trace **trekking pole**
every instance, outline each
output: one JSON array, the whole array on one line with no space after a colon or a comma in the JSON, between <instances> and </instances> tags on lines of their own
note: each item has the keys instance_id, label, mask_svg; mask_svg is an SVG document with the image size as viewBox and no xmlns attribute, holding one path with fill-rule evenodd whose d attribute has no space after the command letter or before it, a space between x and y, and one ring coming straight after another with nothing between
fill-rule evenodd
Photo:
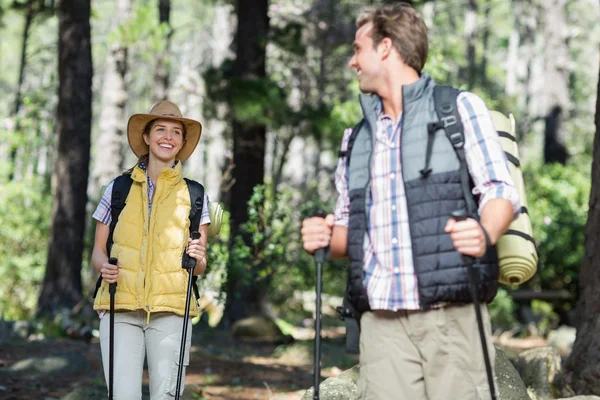
<instances>
[{"instance_id":1,"label":"trekking pole","mask_svg":"<svg viewBox=\"0 0 600 400\"><path fill-rule=\"evenodd\" d=\"M492 400L497 400L496 395L491 363L489 356L481 312L479 301L478 293L479 275L474 273L473 263L474 259L472 256L462 255L463 262L467 267L468 276L470 284L470 290L475 310L480 338L483 351L484 360L490 392ZM462 221L467 219L467 214L462 211L452 212L451 217L457 221Z\"/></svg>"},{"instance_id":2,"label":"trekking pole","mask_svg":"<svg viewBox=\"0 0 600 400\"><path fill-rule=\"evenodd\" d=\"M109 399L113 400L114 374L114 320L115 298L117 283L109 283L110 305L110 317L109 340ZM108 259L109 264L113 265L117 265L118 261L117 258L112 257Z\"/></svg>"},{"instance_id":3,"label":"trekking pole","mask_svg":"<svg viewBox=\"0 0 600 400\"><path fill-rule=\"evenodd\" d=\"M322 281L322 270L326 255L326 247L315 250L314 256L316 263L316 300L315 323L315 336L313 360L313 369L314 385L313 400L319 400L320 370L321 348L321 303ZM322 211L318 211L313 214L314 217L319 217L324 218L327 214Z\"/></svg>"},{"instance_id":4,"label":"trekking pole","mask_svg":"<svg viewBox=\"0 0 600 400\"><path fill-rule=\"evenodd\" d=\"M186 265L189 272L189 277L186 298L185 310L183 324L182 338L180 348L180 353L179 360L175 398L177 400L180 398L180 387L182 378L186 339L187 333L187 328L189 316L189 311L192 292L193 278L193 272L196 265L196 259L186 254L184 255L187 256L187 261ZM193 231L191 235L192 240L200 239L201 235L198 231Z\"/></svg>"}]
</instances>

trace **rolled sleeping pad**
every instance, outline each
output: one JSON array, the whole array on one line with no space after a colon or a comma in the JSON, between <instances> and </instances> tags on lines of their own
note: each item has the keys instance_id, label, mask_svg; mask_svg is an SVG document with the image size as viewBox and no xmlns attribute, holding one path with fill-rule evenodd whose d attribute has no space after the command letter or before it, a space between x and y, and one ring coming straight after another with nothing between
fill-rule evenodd
<instances>
[{"instance_id":1,"label":"rolled sleeping pad","mask_svg":"<svg viewBox=\"0 0 600 400\"><path fill-rule=\"evenodd\" d=\"M500 136L501 145L507 156L510 173L514 184L518 191L522 208L519 217L511 223L507 232L499 238L496 245L499 261L499 282L508 285L519 285L531 279L537 271L538 257L534 241L530 217L528 213L526 195L522 174L518 149L515 134L515 119L511 113L508 118L498 111L490 111L493 123Z\"/></svg>"},{"instance_id":2,"label":"rolled sleeping pad","mask_svg":"<svg viewBox=\"0 0 600 400\"><path fill-rule=\"evenodd\" d=\"M209 206L210 218L211 222L208 228L208 238L213 238L219 235L222 224L223 216L223 208L219 202L209 202Z\"/></svg>"}]
</instances>

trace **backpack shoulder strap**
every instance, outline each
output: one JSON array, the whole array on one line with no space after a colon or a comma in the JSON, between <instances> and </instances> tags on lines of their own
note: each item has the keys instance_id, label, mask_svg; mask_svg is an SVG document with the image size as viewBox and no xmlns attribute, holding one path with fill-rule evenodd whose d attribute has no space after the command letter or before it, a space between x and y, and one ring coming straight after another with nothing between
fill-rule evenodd
<instances>
[{"instance_id":1,"label":"backpack shoulder strap","mask_svg":"<svg viewBox=\"0 0 600 400\"><path fill-rule=\"evenodd\" d=\"M130 174L123 174L114 179L111 195L111 222L109 226L109 234L107 238L106 247L108 256L110 257L113 241L113 236L121 211L124 209L127 197L133 181L131 178ZM102 282L102 276L99 276L97 280L93 298L95 298Z\"/></svg>"},{"instance_id":2,"label":"backpack shoulder strap","mask_svg":"<svg viewBox=\"0 0 600 400\"><path fill-rule=\"evenodd\" d=\"M126 201L128 195L133 181L130 174L124 174L119 176L114 180L111 197L111 221L109 234L106 245L108 254L110 256L113 240L113 236L120 214L125 207Z\"/></svg>"},{"instance_id":3,"label":"backpack shoulder strap","mask_svg":"<svg viewBox=\"0 0 600 400\"><path fill-rule=\"evenodd\" d=\"M199 231L203 208L204 192L204 187L196 181L185 178L184 179L187 185L190 197L190 204L191 204L189 217L190 221L190 237L193 231ZM194 294L198 302L200 297L197 282L198 276L192 276ZM182 259L184 268L187 264L187 255L186 253Z\"/></svg>"},{"instance_id":4,"label":"backpack shoulder strap","mask_svg":"<svg viewBox=\"0 0 600 400\"><path fill-rule=\"evenodd\" d=\"M467 212L472 216L477 215L477 207L471 191L470 177L465 152L465 142L464 129L461 118L458 112L457 98L461 91L451 86L440 85L436 85L433 92L434 105L439 121L434 123L430 123L428 127L429 131L440 129L444 129L447 137L455 151L460 163L460 168L461 184L463 192L467 205Z\"/></svg>"},{"instance_id":5,"label":"backpack shoulder strap","mask_svg":"<svg viewBox=\"0 0 600 400\"><path fill-rule=\"evenodd\" d=\"M186 182L190 196L190 203L191 205L189 218L190 220L190 233L195 231L199 231L199 227L201 219L203 208L204 192L204 188L201 184L196 181L185 178L184 179Z\"/></svg>"},{"instance_id":6,"label":"backpack shoulder strap","mask_svg":"<svg viewBox=\"0 0 600 400\"><path fill-rule=\"evenodd\" d=\"M353 146L356 139L361 128L365 121L364 117L357 125L355 125L348 140L347 150L343 151L341 149L338 153L338 157L341 158L346 158L346 163L348 167L350 163L350 157Z\"/></svg>"}]
</instances>

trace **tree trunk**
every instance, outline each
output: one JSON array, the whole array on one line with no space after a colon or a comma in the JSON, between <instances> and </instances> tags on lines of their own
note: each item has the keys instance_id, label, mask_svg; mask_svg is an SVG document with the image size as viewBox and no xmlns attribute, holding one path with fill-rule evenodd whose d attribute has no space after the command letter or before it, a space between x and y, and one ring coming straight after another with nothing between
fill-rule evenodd
<instances>
[{"instance_id":1,"label":"tree trunk","mask_svg":"<svg viewBox=\"0 0 600 400\"><path fill-rule=\"evenodd\" d=\"M519 60L519 53L521 34L521 23L522 5L521 0L513 0L513 27L509 36L507 60L506 69L507 69L505 89L505 93L509 96L517 95Z\"/></svg>"},{"instance_id":2,"label":"tree trunk","mask_svg":"<svg viewBox=\"0 0 600 400\"><path fill-rule=\"evenodd\" d=\"M591 189L585 239L585 253L579 277L580 298L576 308L577 316L577 334L573 349L565 364L561 377L564 381L576 394L587 395L600 395L600 334L600 303L598 299L600 292L600 271L597 267L600 262L600 73L597 91L595 122L596 129L593 150L592 175Z\"/></svg>"},{"instance_id":3,"label":"tree trunk","mask_svg":"<svg viewBox=\"0 0 600 400\"><path fill-rule=\"evenodd\" d=\"M466 56L468 65L466 69L463 69L462 81L466 81L470 90L474 87L477 75L477 72L475 48L477 39L477 0L469 0L468 4L468 8L465 15L464 31L467 48Z\"/></svg>"},{"instance_id":4,"label":"tree trunk","mask_svg":"<svg viewBox=\"0 0 600 400\"><path fill-rule=\"evenodd\" d=\"M164 49L156 55L156 62L153 89L153 103L156 103L167 98L167 94L169 85L169 74L170 68L169 55L170 39L172 35L170 19L171 0L159 0L159 24L165 24L169 28L165 38Z\"/></svg>"},{"instance_id":5,"label":"tree trunk","mask_svg":"<svg viewBox=\"0 0 600 400\"><path fill-rule=\"evenodd\" d=\"M92 193L96 193L100 186L107 184L124 170L125 147L126 107L128 96L126 84L126 77L128 70L128 47L120 43L112 43L108 52L102 87L102 95L99 123L100 132L96 146L95 160L92 175ZM115 29L125 23L130 16L132 4L130 0L116 0Z\"/></svg>"},{"instance_id":6,"label":"tree trunk","mask_svg":"<svg viewBox=\"0 0 600 400\"><path fill-rule=\"evenodd\" d=\"M235 119L232 124L233 130L233 159L232 182L229 206L231 214L231 247L239 233L241 225L248 221L248 203L253 193L254 187L263 183L266 139L266 125L253 125ZM269 27L268 0L240 0L236 1L237 29L235 36L236 57L233 68L233 78L247 80L263 79L266 75L266 46ZM222 324L226 327L237 320L253 314L263 313L266 291L259 281L255 284L247 285L239 274L229 270L227 286L227 299ZM245 243L251 244L251 237L243 237ZM250 275L254 276L255 271L250 271Z\"/></svg>"},{"instance_id":7,"label":"tree trunk","mask_svg":"<svg viewBox=\"0 0 600 400\"><path fill-rule=\"evenodd\" d=\"M57 154L53 178L53 199L52 223L49 244L47 266L38 303L38 315L54 316L64 308L70 309L82 299L81 272L84 228L86 219L87 188L90 153L92 106L92 83L93 71L90 35L90 0L62 0L59 4L58 12L59 26L59 82L56 133L57 131Z\"/></svg>"},{"instance_id":8,"label":"tree trunk","mask_svg":"<svg viewBox=\"0 0 600 400\"><path fill-rule=\"evenodd\" d=\"M520 14L516 17L522 22L523 28L521 32L522 42L522 50L518 61L524 65L525 75L522 86L524 95L524 100L522 117L517 130L517 139L520 140L531 131L532 111L534 105L533 86L533 74L535 55L535 40L537 31L539 14L539 7L534 4L530 4L526 8L521 0L515 0L519 7L514 10Z\"/></svg>"},{"instance_id":9,"label":"tree trunk","mask_svg":"<svg viewBox=\"0 0 600 400\"><path fill-rule=\"evenodd\" d=\"M479 72L481 87L485 90L488 84L487 77L488 51L489 40L490 34L490 29L492 25L491 10L493 5L491 0L488 0L485 4L484 19L484 23L482 41L482 56L481 63L479 68Z\"/></svg>"},{"instance_id":10,"label":"tree trunk","mask_svg":"<svg viewBox=\"0 0 600 400\"><path fill-rule=\"evenodd\" d=\"M566 0L548 0L543 2L545 48L544 89L543 98L545 102L544 109L546 123L544 157L545 163L558 162L564 164L568 156L564 143L567 136L562 122L569 114L571 107L569 88L569 72L568 68L569 56L567 45L567 27L565 11Z\"/></svg>"},{"instance_id":11,"label":"tree trunk","mask_svg":"<svg viewBox=\"0 0 600 400\"><path fill-rule=\"evenodd\" d=\"M30 29L35 15L34 6L34 0L29 0L27 4L27 11L22 36L22 45L18 79L17 89L13 106L12 115L18 121L18 113L19 113L22 101L22 89L24 81L25 71L27 60L27 48L28 46ZM9 180L11 181L15 179L15 174L17 170L17 147L13 147L10 152L10 161L11 171L9 175ZM18 122L14 130L19 131L20 128Z\"/></svg>"}]
</instances>

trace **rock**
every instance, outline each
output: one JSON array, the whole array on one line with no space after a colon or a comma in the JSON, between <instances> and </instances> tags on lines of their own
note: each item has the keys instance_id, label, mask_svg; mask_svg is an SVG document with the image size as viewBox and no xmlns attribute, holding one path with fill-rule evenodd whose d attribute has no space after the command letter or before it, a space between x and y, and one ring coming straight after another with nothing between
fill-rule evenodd
<instances>
[{"instance_id":1,"label":"rock","mask_svg":"<svg viewBox=\"0 0 600 400\"><path fill-rule=\"evenodd\" d=\"M58 376L71 375L85 373L89 367L86 358L81 354L75 351L43 357L31 357L16 362L9 367L0 369L0 376Z\"/></svg>"},{"instance_id":2,"label":"rock","mask_svg":"<svg viewBox=\"0 0 600 400\"><path fill-rule=\"evenodd\" d=\"M28 338L29 336L33 331L32 325L29 321L25 321L21 320L22 321L14 321L13 330L13 337L19 338L24 340Z\"/></svg>"},{"instance_id":3,"label":"rock","mask_svg":"<svg viewBox=\"0 0 600 400\"><path fill-rule=\"evenodd\" d=\"M548 344L553 347L556 348L561 356L564 357L568 356L571 352L574 343L576 338L576 328L570 327L565 325L561 325L556 331L551 331L548 335Z\"/></svg>"},{"instance_id":4,"label":"rock","mask_svg":"<svg viewBox=\"0 0 600 400\"><path fill-rule=\"evenodd\" d=\"M0 344L6 343L11 339L13 332L13 322L11 321L6 321L2 318L0 318Z\"/></svg>"},{"instance_id":5,"label":"rock","mask_svg":"<svg viewBox=\"0 0 600 400\"><path fill-rule=\"evenodd\" d=\"M102 385L96 385L89 387L81 387L76 389L61 400L106 400L107 396L107 391L106 386ZM185 386L184 394L179 398L182 400L192 400L202 398L202 390L200 385L190 384ZM148 385L144 385L142 388L142 399L146 400L150 399Z\"/></svg>"},{"instance_id":6,"label":"rock","mask_svg":"<svg viewBox=\"0 0 600 400\"><path fill-rule=\"evenodd\" d=\"M592 395L580 395L582 396L577 396L573 397L556 399L557 400L600 400L600 397Z\"/></svg>"},{"instance_id":7,"label":"rock","mask_svg":"<svg viewBox=\"0 0 600 400\"><path fill-rule=\"evenodd\" d=\"M525 351L519 355L517 363L517 369L526 387L533 389L538 400L554 399L556 395L553 383L555 377L561 367L561 360L560 355L556 349L548 346L549 347L536 348Z\"/></svg>"},{"instance_id":8,"label":"rock","mask_svg":"<svg viewBox=\"0 0 600 400\"><path fill-rule=\"evenodd\" d=\"M527 390L516 369L501 349L496 348L495 370L496 374L496 381L499 393L499 400L530 400ZM324 400L352 400L357 398L357 386L359 371L359 366L357 365L352 368L342 373L340 376L326 379L320 386L320 398ZM302 400L312 400L313 392L312 387L303 395Z\"/></svg>"},{"instance_id":9,"label":"rock","mask_svg":"<svg viewBox=\"0 0 600 400\"><path fill-rule=\"evenodd\" d=\"M63 400L105 400L107 396L107 392L106 387L102 386L93 386L91 387L81 387L76 389L72 392L63 398Z\"/></svg>"},{"instance_id":10,"label":"rock","mask_svg":"<svg viewBox=\"0 0 600 400\"><path fill-rule=\"evenodd\" d=\"M513 365L501 349L496 348L495 369L496 382L498 387L497 389L499 393L499 400L530 400L527 390L519 374Z\"/></svg>"},{"instance_id":11,"label":"rock","mask_svg":"<svg viewBox=\"0 0 600 400\"><path fill-rule=\"evenodd\" d=\"M258 317L252 317L236 321L232 327L232 336L238 338L247 338L265 340L273 341L280 340L283 336L281 331L274 321L266 318Z\"/></svg>"},{"instance_id":12,"label":"rock","mask_svg":"<svg viewBox=\"0 0 600 400\"><path fill-rule=\"evenodd\" d=\"M337 377L329 378L320 384L319 389L320 398L324 400L348 400L357 398L357 386L359 371L359 365L357 365L348 370L347 370ZM306 391L301 400L313 400L313 387Z\"/></svg>"}]
</instances>

